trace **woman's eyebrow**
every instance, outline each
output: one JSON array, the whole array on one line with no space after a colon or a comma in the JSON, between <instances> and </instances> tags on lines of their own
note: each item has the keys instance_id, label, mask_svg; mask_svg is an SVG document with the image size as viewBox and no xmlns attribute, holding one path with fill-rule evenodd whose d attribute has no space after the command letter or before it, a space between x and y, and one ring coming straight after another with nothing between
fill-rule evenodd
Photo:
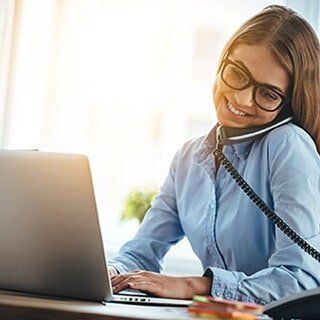
<instances>
[{"instance_id":1,"label":"woman's eyebrow","mask_svg":"<svg viewBox=\"0 0 320 320\"><path fill-rule=\"evenodd\" d=\"M247 67L242 61L238 60L234 60L234 62L235 62L243 69L252 77L253 80L254 78L251 73ZM278 87L271 84L266 83L262 83L260 84L265 85L272 88L276 91L284 96L285 96L285 93Z\"/></svg>"}]
</instances>

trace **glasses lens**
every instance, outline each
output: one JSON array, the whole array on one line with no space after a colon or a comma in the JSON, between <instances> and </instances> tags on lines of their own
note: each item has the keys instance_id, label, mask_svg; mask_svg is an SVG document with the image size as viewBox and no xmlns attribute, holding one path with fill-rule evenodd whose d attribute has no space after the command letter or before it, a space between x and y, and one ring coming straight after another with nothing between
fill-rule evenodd
<instances>
[{"instance_id":1,"label":"glasses lens","mask_svg":"<svg viewBox=\"0 0 320 320\"><path fill-rule=\"evenodd\" d=\"M268 88L263 86L259 86L256 91L256 93L255 98L257 103L264 109L269 110L273 110L277 108L282 103L282 99L280 95L276 92Z\"/></svg>"},{"instance_id":2,"label":"glasses lens","mask_svg":"<svg viewBox=\"0 0 320 320\"><path fill-rule=\"evenodd\" d=\"M232 64L227 64L224 69L221 76L225 83L229 86L235 89L241 89L245 87L249 82L250 80L247 74L242 71L241 69L236 66Z\"/></svg>"}]
</instances>

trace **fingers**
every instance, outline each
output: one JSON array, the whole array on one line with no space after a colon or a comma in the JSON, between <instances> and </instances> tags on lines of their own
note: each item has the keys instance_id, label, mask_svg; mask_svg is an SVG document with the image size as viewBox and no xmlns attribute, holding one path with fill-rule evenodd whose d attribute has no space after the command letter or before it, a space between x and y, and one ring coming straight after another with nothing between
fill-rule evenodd
<instances>
[{"instance_id":1,"label":"fingers","mask_svg":"<svg viewBox=\"0 0 320 320\"><path fill-rule=\"evenodd\" d=\"M123 275L118 275L111 278L111 282L112 286L115 286L124 280L129 276L131 275L129 274L121 274Z\"/></svg>"},{"instance_id":2,"label":"fingers","mask_svg":"<svg viewBox=\"0 0 320 320\"><path fill-rule=\"evenodd\" d=\"M138 281L134 282L130 282L129 281L128 286L133 289L147 292L152 294L157 295L159 294L159 290L158 285L150 281Z\"/></svg>"},{"instance_id":3,"label":"fingers","mask_svg":"<svg viewBox=\"0 0 320 320\"><path fill-rule=\"evenodd\" d=\"M143 281L144 277L143 279L140 275L136 275L132 274L131 275L127 275L113 284L112 283L113 288L113 292L116 293L127 288L129 288L129 282L136 282Z\"/></svg>"},{"instance_id":4,"label":"fingers","mask_svg":"<svg viewBox=\"0 0 320 320\"><path fill-rule=\"evenodd\" d=\"M113 292L116 293L120 292L120 291L130 287L129 283L134 284L145 282L150 283L154 283L158 282L157 275L156 273L148 272L149 271L133 270L135 271L126 274L122 274L111 278L112 288L113 288ZM145 289L141 289L139 290L143 290Z\"/></svg>"},{"instance_id":5,"label":"fingers","mask_svg":"<svg viewBox=\"0 0 320 320\"><path fill-rule=\"evenodd\" d=\"M129 277L135 275L139 275L149 277L147 276L151 276L154 274L151 272L139 270L134 270L134 271L124 274L116 275L111 277L111 282L112 286L114 286L125 280Z\"/></svg>"},{"instance_id":6,"label":"fingers","mask_svg":"<svg viewBox=\"0 0 320 320\"><path fill-rule=\"evenodd\" d=\"M159 297L178 298L190 298L195 294L193 286L190 287L190 279L185 277L177 277L161 275L157 273L147 271L135 270L129 273L119 275L112 278L112 288L114 293L117 293L125 289L129 288L142 291L147 292Z\"/></svg>"}]
</instances>

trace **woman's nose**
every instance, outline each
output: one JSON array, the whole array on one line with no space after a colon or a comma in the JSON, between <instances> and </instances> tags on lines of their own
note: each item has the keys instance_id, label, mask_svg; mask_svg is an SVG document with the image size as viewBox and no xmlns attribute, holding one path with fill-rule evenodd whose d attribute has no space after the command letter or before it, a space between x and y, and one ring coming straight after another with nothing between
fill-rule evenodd
<instances>
[{"instance_id":1,"label":"woman's nose","mask_svg":"<svg viewBox=\"0 0 320 320\"><path fill-rule=\"evenodd\" d=\"M246 106L251 107L254 105L253 90L253 86L247 88L246 89L235 91L234 95L237 103L238 104L242 106Z\"/></svg>"}]
</instances>

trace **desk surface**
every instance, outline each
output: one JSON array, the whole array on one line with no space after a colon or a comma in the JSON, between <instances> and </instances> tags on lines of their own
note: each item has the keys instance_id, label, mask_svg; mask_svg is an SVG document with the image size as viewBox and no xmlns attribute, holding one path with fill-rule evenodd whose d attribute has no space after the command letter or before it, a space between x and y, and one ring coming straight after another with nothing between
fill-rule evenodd
<instances>
[{"instance_id":1,"label":"desk surface","mask_svg":"<svg viewBox=\"0 0 320 320\"><path fill-rule=\"evenodd\" d=\"M185 307L167 307L143 306L115 303L110 303L103 305L98 303L90 302L32 297L25 295L18 295L0 291L0 315L7 320L23 319L25 320L56 319L73 320L88 319L92 320L113 319L157 319L161 320L192 319L196 317L189 316Z\"/></svg>"},{"instance_id":2,"label":"desk surface","mask_svg":"<svg viewBox=\"0 0 320 320\"><path fill-rule=\"evenodd\" d=\"M108 303L105 305L99 303L91 302L62 299L55 299L34 297L26 295L10 293L0 290L0 318L8 320L55 320L59 319L68 320L104 320L113 319L130 320L134 319L149 320L176 320L205 319L189 315L186 307L170 307L146 306L117 303ZM260 315L259 320L271 320L267 315Z\"/></svg>"}]
</instances>

